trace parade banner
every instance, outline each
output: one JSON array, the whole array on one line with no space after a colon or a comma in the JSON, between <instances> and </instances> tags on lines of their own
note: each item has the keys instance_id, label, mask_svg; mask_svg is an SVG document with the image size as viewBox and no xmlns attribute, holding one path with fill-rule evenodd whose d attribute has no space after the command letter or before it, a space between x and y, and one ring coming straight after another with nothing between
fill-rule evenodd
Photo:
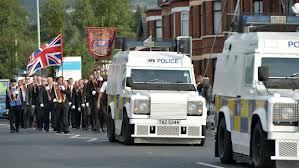
<instances>
[{"instance_id":1,"label":"parade banner","mask_svg":"<svg viewBox=\"0 0 299 168\"><path fill-rule=\"evenodd\" d=\"M101 58L106 57L111 55L113 43L116 35L116 28L100 28L92 27L86 29L87 33L88 41L89 52L96 58Z\"/></svg>"}]
</instances>

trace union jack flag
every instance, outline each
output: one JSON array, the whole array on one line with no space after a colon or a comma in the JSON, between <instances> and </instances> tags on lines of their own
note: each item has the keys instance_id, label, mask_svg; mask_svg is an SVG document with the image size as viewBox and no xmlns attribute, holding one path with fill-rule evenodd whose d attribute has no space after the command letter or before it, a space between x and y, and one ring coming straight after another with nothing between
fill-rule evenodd
<instances>
[{"instance_id":1,"label":"union jack flag","mask_svg":"<svg viewBox=\"0 0 299 168\"><path fill-rule=\"evenodd\" d=\"M44 44L30 55L27 66L27 74L30 76L34 74L37 70L45 68L52 66L58 66L62 64L62 59L63 55L62 48L62 34L60 34L49 43Z\"/></svg>"}]
</instances>

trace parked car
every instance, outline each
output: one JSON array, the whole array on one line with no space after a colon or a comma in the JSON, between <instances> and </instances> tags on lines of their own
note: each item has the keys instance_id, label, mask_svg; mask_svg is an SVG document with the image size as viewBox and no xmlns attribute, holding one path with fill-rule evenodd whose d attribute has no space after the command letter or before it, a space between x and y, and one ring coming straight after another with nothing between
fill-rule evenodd
<instances>
[{"instance_id":1,"label":"parked car","mask_svg":"<svg viewBox=\"0 0 299 168\"><path fill-rule=\"evenodd\" d=\"M3 119L8 119L8 114L9 110L5 108L7 107L6 106L5 102L3 103L2 101L0 104L0 118Z\"/></svg>"},{"instance_id":2,"label":"parked car","mask_svg":"<svg viewBox=\"0 0 299 168\"><path fill-rule=\"evenodd\" d=\"M0 79L0 119L5 118L3 119L7 119L9 118L8 115L9 111L7 105L7 96L6 91L9 84L9 80L5 79Z\"/></svg>"}]
</instances>

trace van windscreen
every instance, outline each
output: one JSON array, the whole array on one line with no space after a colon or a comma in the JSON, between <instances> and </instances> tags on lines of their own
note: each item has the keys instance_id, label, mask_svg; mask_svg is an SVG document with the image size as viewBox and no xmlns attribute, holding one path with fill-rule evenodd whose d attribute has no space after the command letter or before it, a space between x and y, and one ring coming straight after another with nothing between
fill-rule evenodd
<instances>
[{"instance_id":1,"label":"van windscreen","mask_svg":"<svg viewBox=\"0 0 299 168\"><path fill-rule=\"evenodd\" d=\"M160 70L142 69L132 69L131 72L131 76L133 79L135 84L136 83L140 83L138 82L145 83L143 82L150 83L164 83L168 84L177 83L186 83L190 84L191 82L190 74L188 70Z\"/></svg>"},{"instance_id":2,"label":"van windscreen","mask_svg":"<svg viewBox=\"0 0 299 168\"><path fill-rule=\"evenodd\" d=\"M265 66L269 67L270 77L287 77L291 76L296 73L299 73L299 68L298 70L299 64L299 58L262 58L262 65Z\"/></svg>"},{"instance_id":3,"label":"van windscreen","mask_svg":"<svg viewBox=\"0 0 299 168\"><path fill-rule=\"evenodd\" d=\"M194 86L191 82L190 70L166 70L144 69L132 69L131 72L131 76L133 80L133 84L132 89L141 90L163 90L182 91L194 91L196 90Z\"/></svg>"}]
</instances>

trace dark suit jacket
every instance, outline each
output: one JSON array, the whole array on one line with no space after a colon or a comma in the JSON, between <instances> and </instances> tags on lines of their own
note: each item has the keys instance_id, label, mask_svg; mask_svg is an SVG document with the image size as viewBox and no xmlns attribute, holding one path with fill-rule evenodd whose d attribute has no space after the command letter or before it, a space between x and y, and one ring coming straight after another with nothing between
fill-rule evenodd
<instances>
[{"instance_id":1,"label":"dark suit jacket","mask_svg":"<svg viewBox=\"0 0 299 168\"><path fill-rule=\"evenodd\" d=\"M27 101L31 107L33 105L39 106L40 105L39 102L39 91L41 86L35 86L33 84L29 84L31 85L28 85L27 91L27 95L28 99ZM35 87L35 89L33 88Z\"/></svg>"},{"instance_id":2,"label":"dark suit jacket","mask_svg":"<svg viewBox=\"0 0 299 168\"><path fill-rule=\"evenodd\" d=\"M46 86L40 86L39 95L39 104L44 104L44 108L49 109L51 108L55 95L53 87L49 89L51 90L47 91L46 89ZM49 92L51 99L51 101L49 101L48 95L48 91Z\"/></svg>"}]
</instances>

